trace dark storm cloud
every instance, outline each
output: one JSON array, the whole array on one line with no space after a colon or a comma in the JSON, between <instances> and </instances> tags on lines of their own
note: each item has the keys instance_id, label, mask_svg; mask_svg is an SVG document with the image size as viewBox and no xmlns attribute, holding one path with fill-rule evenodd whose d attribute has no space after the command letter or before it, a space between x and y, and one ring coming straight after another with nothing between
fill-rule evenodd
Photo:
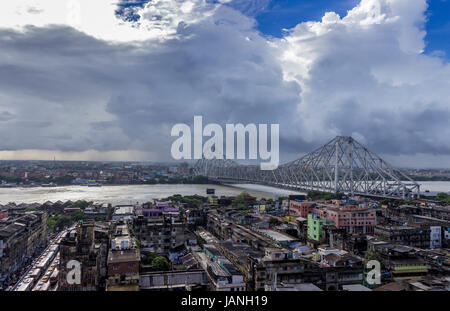
<instances>
[{"instance_id":1,"label":"dark storm cloud","mask_svg":"<svg viewBox=\"0 0 450 311\"><path fill-rule=\"evenodd\" d=\"M150 41L139 44L111 44L93 38L69 28L58 27L30 28L24 33L2 30L0 34L0 52L11 56L0 61L0 68L7 69L0 72L1 92L8 99L3 103L19 116L16 122L7 126L15 132L14 139L3 133L2 148L13 149L30 148L30 141L33 148L79 151L88 149L105 150L115 150L127 148L142 150L158 151L163 159L168 159L170 147L173 139L170 135L171 126L180 122L192 124L194 115L203 115L205 123L281 123L282 127L289 124L298 101L300 88L296 83L283 81L281 66L276 61L276 50L268 46L267 42L252 30L252 21L233 10L224 8L220 15L221 20L226 19L232 23L217 23L215 19L184 27L180 37L156 44ZM43 122L47 126L43 128L35 122ZM55 131L59 136L51 137Z\"/></svg>"}]
</instances>

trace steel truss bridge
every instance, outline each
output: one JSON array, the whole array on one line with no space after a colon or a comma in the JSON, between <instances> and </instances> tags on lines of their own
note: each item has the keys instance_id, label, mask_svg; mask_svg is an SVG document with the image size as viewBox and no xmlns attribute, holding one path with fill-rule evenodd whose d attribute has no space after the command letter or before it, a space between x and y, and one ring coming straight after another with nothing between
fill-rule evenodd
<instances>
[{"instance_id":1,"label":"steel truss bridge","mask_svg":"<svg viewBox=\"0 0 450 311\"><path fill-rule=\"evenodd\" d=\"M194 175L207 177L212 180L227 183L248 183L259 184L297 191L307 191L314 190L335 193L339 192L348 194L399 199L410 199L420 193L420 185L400 171L394 168L385 161L352 138L344 136L337 136L331 141L319 148L294 161L281 165L276 170L262 170L256 165L240 165L232 160L206 159L198 160L194 167Z\"/></svg>"}]
</instances>

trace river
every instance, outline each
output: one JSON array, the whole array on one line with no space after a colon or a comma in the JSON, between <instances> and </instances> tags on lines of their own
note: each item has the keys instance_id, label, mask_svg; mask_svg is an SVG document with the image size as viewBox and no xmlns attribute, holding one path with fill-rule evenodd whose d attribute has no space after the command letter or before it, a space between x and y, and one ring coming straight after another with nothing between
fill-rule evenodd
<instances>
[{"instance_id":1,"label":"river","mask_svg":"<svg viewBox=\"0 0 450 311\"><path fill-rule=\"evenodd\" d=\"M48 187L8 188L0 188L0 204L6 204L10 202L21 203L42 203L48 201L55 202L59 200L63 202L69 200L73 201L80 200L92 201L100 203L123 204L128 204L137 202L142 203L157 199L164 198L174 194L189 195L199 195L206 196L206 188L212 188L216 189L216 195L221 196L234 196L238 195L245 190L251 195L260 198L274 198L285 195L294 194L298 194L298 192L283 190L275 188L257 185L235 185L231 186L206 184L202 185L184 184L180 185L170 184L159 184L155 185L110 185L99 187L75 186Z\"/></svg>"},{"instance_id":2,"label":"river","mask_svg":"<svg viewBox=\"0 0 450 311\"><path fill-rule=\"evenodd\" d=\"M55 202L59 200L63 201L72 200L70 201L83 200L91 201L102 203L120 204L141 203L170 196L174 194L188 195L192 195L196 194L206 196L206 188L212 188L216 189L216 195L221 196L235 196L245 190L257 198L274 198L291 194L300 194L300 192L289 191L261 185L239 184L235 184L231 186L225 185L197 185L185 184L181 185L161 184L156 185L120 185L96 187L78 186L66 186L46 188L47 187L15 188L0 188L0 204L6 204L10 202L21 203L42 203L48 201ZM422 191L428 190L432 192L450 192L450 182L446 181L431 181L429 182L419 182Z\"/></svg>"}]
</instances>

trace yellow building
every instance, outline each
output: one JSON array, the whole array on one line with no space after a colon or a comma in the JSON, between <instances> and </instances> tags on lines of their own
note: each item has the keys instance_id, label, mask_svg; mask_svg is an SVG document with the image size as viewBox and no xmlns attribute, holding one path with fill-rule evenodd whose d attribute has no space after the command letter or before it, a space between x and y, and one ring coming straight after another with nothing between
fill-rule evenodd
<instances>
[{"instance_id":1,"label":"yellow building","mask_svg":"<svg viewBox=\"0 0 450 311\"><path fill-rule=\"evenodd\" d=\"M404 279L419 278L424 276L428 274L428 269L426 263L419 260L394 260L390 262L392 276L394 281Z\"/></svg>"},{"instance_id":2,"label":"yellow building","mask_svg":"<svg viewBox=\"0 0 450 311\"><path fill-rule=\"evenodd\" d=\"M210 205L217 206L218 204L218 197L213 195L209 195L208 198L208 202Z\"/></svg>"}]
</instances>

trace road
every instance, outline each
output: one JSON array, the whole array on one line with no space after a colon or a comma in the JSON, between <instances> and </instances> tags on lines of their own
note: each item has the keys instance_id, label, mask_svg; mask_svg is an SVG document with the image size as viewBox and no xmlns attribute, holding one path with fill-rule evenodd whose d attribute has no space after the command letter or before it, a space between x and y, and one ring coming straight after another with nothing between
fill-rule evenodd
<instances>
[{"instance_id":1,"label":"road","mask_svg":"<svg viewBox=\"0 0 450 311\"><path fill-rule=\"evenodd\" d=\"M57 234L57 235L52 239L47 247L43 251L27 268L16 284L12 287L11 291L46 290L54 290L49 285L45 285L49 280L49 272L52 273L59 264L59 244L62 238L68 231L67 229Z\"/></svg>"}]
</instances>

